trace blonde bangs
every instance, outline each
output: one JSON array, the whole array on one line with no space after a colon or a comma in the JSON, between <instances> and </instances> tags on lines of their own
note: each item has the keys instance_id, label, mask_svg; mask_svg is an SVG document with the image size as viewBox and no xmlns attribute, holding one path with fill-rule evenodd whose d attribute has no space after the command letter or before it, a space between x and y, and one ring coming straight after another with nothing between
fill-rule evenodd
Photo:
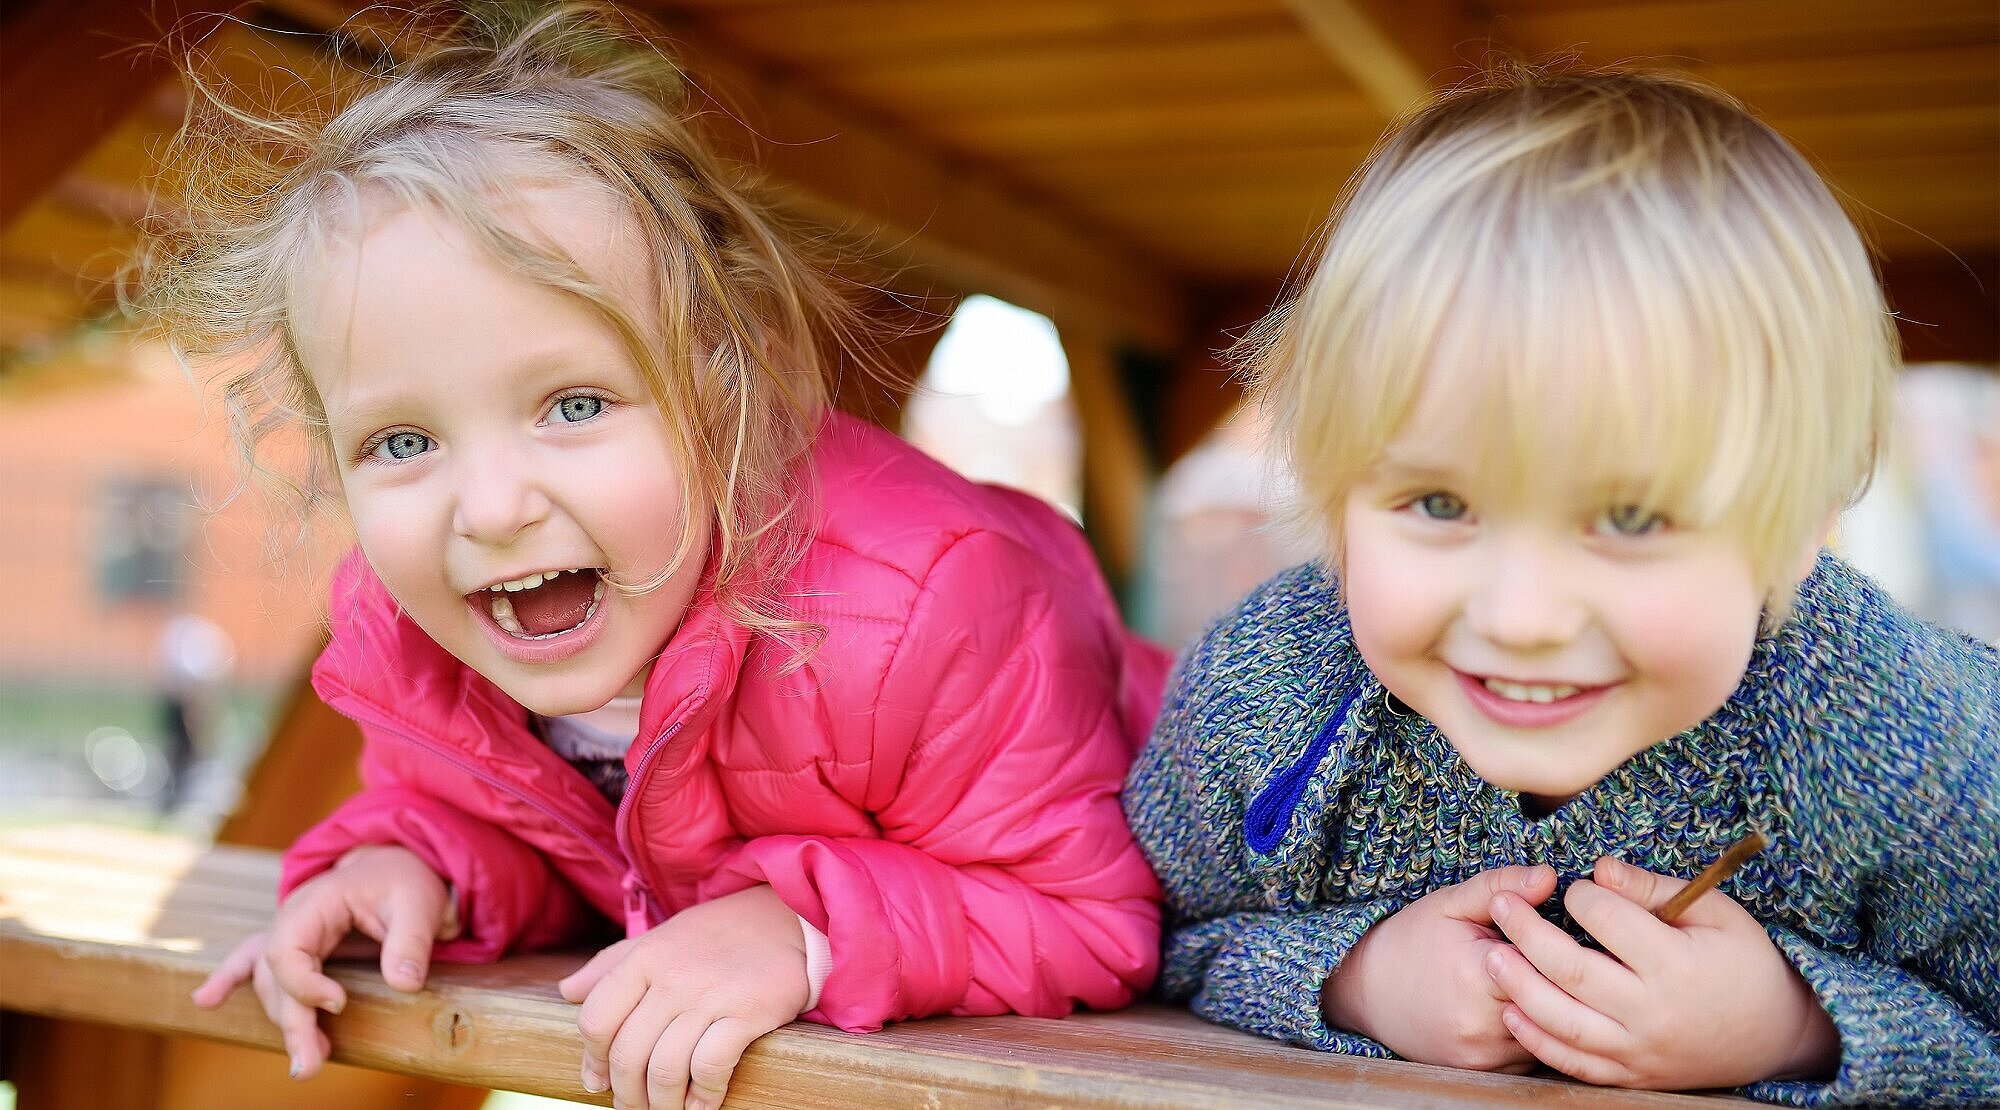
<instances>
[{"instance_id":1,"label":"blonde bangs","mask_svg":"<svg viewBox=\"0 0 2000 1110\"><path fill-rule=\"evenodd\" d=\"M1609 495L1632 499L1683 524L1738 532L1769 582L1782 583L1797 554L1871 470L1895 359L1893 331L1858 234L1814 173L1785 142L1718 94L1673 79L1603 74L1457 94L1418 114L1385 141L1338 210L1318 266L1306 285L1248 339L1238 353L1269 407L1300 480L1303 509L1335 543L1346 494L1417 414L1444 406L1494 478L1522 491L1559 474L1603 474Z\"/></svg>"}]
</instances>

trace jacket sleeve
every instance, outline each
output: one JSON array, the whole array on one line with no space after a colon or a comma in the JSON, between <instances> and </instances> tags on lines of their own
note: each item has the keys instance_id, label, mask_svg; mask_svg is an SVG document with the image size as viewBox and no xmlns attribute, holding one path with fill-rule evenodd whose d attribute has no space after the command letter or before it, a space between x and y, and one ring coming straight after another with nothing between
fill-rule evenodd
<instances>
[{"instance_id":1,"label":"jacket sleeve","mask_svg":"<svg viewBox=\"0 0 2000 1110\"><path fill-rule=\"evenodd\" d=\"M1828 841L1830 866L1845 868L1853 858L1840 844L1877 844L1878 861L1859 877L1860 916L1867 930L1860 944L1835 949L1777 925L1767 927L1774 941L1815 992L1840 1033L1842 1060L1830 1083L1765 1082L1747 1089L1753 1097L1800 1106L1869 1105L2000 1105L2000 658L1990 648L1965 642L1946 707L1934 721L1893 719L1881 744L1857 744L1858 758L1882 759L1893 771L1847 768L1813 777L1824 792L1806 796L1840 837Z\"/></svg>"},{"instance_id":2,"label":"jacket sleeve","mask_svg":"<svg viewBox=\"0 0 2000 1110\"><path fill-rule=\"evenodd\" d=\"M861 736L868 768L858 805L874 818L880 837L767 836L741 844L707 885L705 898L749 882L766 882L831 941L832 967L813 1018L856 1031L877 1029L886 1021L941 1013L1061 1016L1078 1004L1101 1009L1123 1007L1153 980L1158 962L1158 888L1119 811L1117 792L1141 727L1120 710L1121 680L1131 646L1105 591L1059 579L1048 560L995 533L976 532L958 539L935 561L919 586Z\"/></svg>"},{"instance_id":3,"label":"jacket sleeve","mask_svg":"<svg viewBox=\"0 0 2000 1110\"><path fill-rule=\"evenodd\" d=\"M1393 1055L1376 1041L1327 1026L1320 1007L1322 985L1367 929L1402 907L1391 899L1344 904L1317 903L1285 877L1262 872L1253 862L1245 833L1251 770L1236 759L1244 747L1215 718L1241 718L1232 702L1235 687L1209 650L1229 637L1219 630L1193 649L1176 672L1151 741L1139 757L1125 786L1124 805L1133 829L1166 891L1166 929L1159 994L1173 1001L1187 1000L1195 1013L1209 1020L1317 1049L1381 1058ZM1296 822L1302 835L1316 836L1317 822ZM1331 777L1331 768L1319 767L1321 778ZM1251 713L1251 728L1262 722Z\"/></svg>"},{"instance_id":4,"label":"jacket sleeve","mask_svg":"<svg viewBox=\"0 0 2000 1110\"><path fill-rule=\"evenodd\" d=\"M549 946L577 936L590 919L587 905L541 854L507 830L454 804L438 777L437 757L392 732L393 722L357 719L363 742L358 767L363 788L300 838L284 855L280 898L332 866L356 846L374 844L408 847L448 883L458 903L462 937L435 946L435 958L457 962L488 962L513 949ZM332 639L313 668L312 684L328 705L353 718L370 716L353 708L360 705L416 706L436 699L421 677L457 674L463 667L399 613L357 549L336 569L331 585L328 617Z\"/></svg>"},{"instance_id":5,"label":"jacket sleeve","mask_svg":"<svg viewBox=\"0 0 2000 1110\"><path fill-rule=\"evenodd\" d=\"M513 950L553 946L578 936L593 918L587 904L539 852L499 826L472 816L402 772L395 754L398 741L382 739L365 726L361 768L363 789L302 836L284 855L279 898L331 867L355 847L374 844L402 846L416 854L449 885L457 904L462 935L434 947L433 958L449 962L489 962Z\"/></svg>"}]
</instances>

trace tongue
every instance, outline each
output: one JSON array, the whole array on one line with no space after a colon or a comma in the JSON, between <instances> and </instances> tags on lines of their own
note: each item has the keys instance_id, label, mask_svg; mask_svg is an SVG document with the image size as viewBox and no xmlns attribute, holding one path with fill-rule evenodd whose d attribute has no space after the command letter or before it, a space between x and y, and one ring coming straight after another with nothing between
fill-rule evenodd
<instances>
[{"instance_id":1,"label":"tongue","mask_svg":"<svg viewBox=\"0 0 2000 1110\"><path fill-rule=\"evenodd\" d=\"M568 630L580 624L588 613L597 581L595 573L583 572L563 574L534 588L507 595L517 620L528 635L540 636Z\"/></svg>"}]
</instances>

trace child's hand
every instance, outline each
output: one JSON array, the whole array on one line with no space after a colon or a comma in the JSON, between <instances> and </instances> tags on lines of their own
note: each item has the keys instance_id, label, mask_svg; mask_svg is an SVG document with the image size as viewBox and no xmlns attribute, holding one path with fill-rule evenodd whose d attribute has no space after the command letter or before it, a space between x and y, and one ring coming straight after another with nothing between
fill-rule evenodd
<instances>
[{"instance_id":1,"label":"child's hand","mask_svg":"<svg viewBox=\"0 0 2000 1110\"><path fill-rule=\"evenodd\" d=\"M1504 1014L1517 1040L1546 1064L1589 1083L1653 1089L1733 1087L1770 1078L1830 1075L1839 1060L1838 1034L1814 994L1750 913L1718 890L1697 899L1674 925L1663 924L1650 911L1686 884L1606 857L1597 862L1593 881L1578 881L1564 896L1570 915L1611 954L1588 950L1508 894L1494 897L1494 918L1515 948L1497 947L1486 955L1496 982L1512 1001Z\"/></svg>"},{"instance_id":2,"label":"child's hand","mask_svg":"<svg viewBox=\"0 0 2000 1110\"><path fill-rule=\"evenodd\" d=\"M586 1046L581 1077L586 1091L601 1092L608 1082L620 1110L714 1110L719 1107L734 1069L749 1043L796 1018L809 995L804 938L799 919L769 886L758 886L687 909L641 936L609 946L558 985L567 1000L583 1003L578 1022Z\"/></svg>"},{"instance_id":3,"label":"child's hand","mask_svg":"<svg viewBox=\"0 0 2000 1110\"><path fill-rule=\"evenodd\" d=\"M1490 907L1501 893L1529 905L1539 904L1555 891L1556 873L1546 866L1512 866L1486 871L1458 884L1435 891L1368 929L1322 990L1322 1008L1329 1024L1373 1038L1406 1059L1468 1069L1522 1073L1533 1069L1536 1059L1509 1034L1500 1017L1507 996L1484 970L1487 955L1506 944L1490 918Z\"/></svg>"},{"instance_id":4,"label":"child's hand","mask_svg":"<svg viewBox=\"0 0 2000 1110\"><path fill-rule=\"evenodd\" d=\"M457 936L458 928L444 881L412 852L394 846L364 846L347 853L336 867L299 886L280 907L269 930L241 942L191 995L197 1006L208 1010L219 1006L246 980L251 982L264 1011L281 1030L294 1079L315 1076L330 1054L330 1042L317 1024L316 1010L339 1013L346 1003L344 988L323 973L322 964L356 930L379 943L383 978L395 989L414 992L424 985L433 941Z\"/></svg>"}]
</instances>

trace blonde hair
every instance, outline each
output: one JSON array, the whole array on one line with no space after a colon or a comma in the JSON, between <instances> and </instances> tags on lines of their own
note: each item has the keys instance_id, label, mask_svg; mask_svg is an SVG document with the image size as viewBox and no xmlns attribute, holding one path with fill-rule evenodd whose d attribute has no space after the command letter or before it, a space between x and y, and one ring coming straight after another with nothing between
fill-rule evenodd
<instances>
[{"instance_id":1,"label":"blonde hair","mask_svg":"<svg viewBox=\"0 0 2000 1110\"><path fill-rule=\"evenodd\" d=\"M322 446L300 491L309 501L324 494L329 465L323 410L300 361L294 333L294 285L314 264L325 240L365 193L447 214L508 269L586 302L618 333L643 374L687 462L684 510L715 513L714 595L734 619L757 631L799 634L813 627L784 618L771 589L800 557L806 539L799 477L830 392L822 356L855 336L859 318L780 225L708 154L689 126L686 80L652 31L609 3L485 6L488 16L430 14L429 46L374 73L353 73L329 106L307 117L242 107L229 92L200 81L173 160L191 170L178 213L160 217L137 270L134 312L166 336L185 363L241 365L223 385L234 427L253 467L258 442L278 427L302 421ZM641 229L658 299L635 318L614 283L601 281L555 245L519 233L505 217L510 199L534 183L568 180L600 185ZM653 589L694 552L686 539L673 564L649 582L617 584L628 590Z\"/></svg>"},{"instance_id":2,"label":"blonde hair","mask_svg":"<svg viewBox=\"0 0 2000 1110\"><path fill-rule=\"evenodd\" d=\"M1548 402L1560 397L1589 456L1559 463L1605 467L1644 443L1658 449L1640 499L1686 525L1724 527L1740 535L1771 593L1774 622L1788 610L1796 558L1836 509L1864 486L1886 427L1897 350L1893 327L1860 235L1817 174L1784 140L1726 94L1682 78L1633 72L1555 73L1522 70L1439 97L1390 129L1337 205L1315 270L1234 352L1272 416L1300 483L1302 522L1328 540L1337 566L1345 501L1426 396L1448 389L1455 405L1478 406L1485 458L1502 478L1520 483L1549 461Z\"/></svg>"}]
</instances>

